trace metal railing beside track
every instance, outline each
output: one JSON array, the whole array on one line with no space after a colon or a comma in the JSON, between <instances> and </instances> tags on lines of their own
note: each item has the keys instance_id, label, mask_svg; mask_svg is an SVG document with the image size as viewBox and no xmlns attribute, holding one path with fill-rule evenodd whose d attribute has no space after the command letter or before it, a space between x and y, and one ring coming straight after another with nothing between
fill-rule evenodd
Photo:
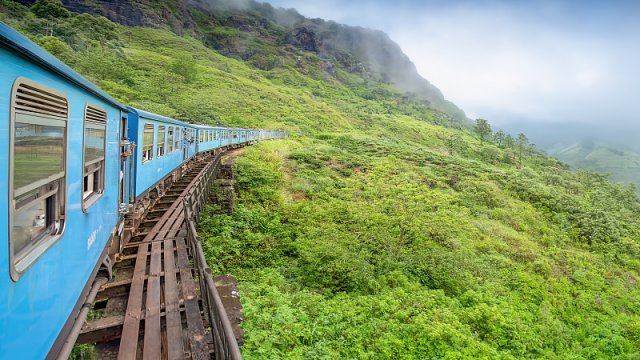
<instances>
[{"instance_id":1,"label":"metal railing beside track","mask_svg":"<svg viewBox=\"0 0 640 360\"><path fill-rule=\"evenodd\" d=\"M200 238L196 230L196 223L202 210L206 204L219 168L222 154L217 154L213 158L194 181L192 186L184 197L185 220L187 225L188 243L199 273L199 280L202 299L206 315L211 326L215 355L215 359L241 360L242 356L225 309L214 282L211 270L208 265L205 257Z\"/></svg>"}]
</instances>

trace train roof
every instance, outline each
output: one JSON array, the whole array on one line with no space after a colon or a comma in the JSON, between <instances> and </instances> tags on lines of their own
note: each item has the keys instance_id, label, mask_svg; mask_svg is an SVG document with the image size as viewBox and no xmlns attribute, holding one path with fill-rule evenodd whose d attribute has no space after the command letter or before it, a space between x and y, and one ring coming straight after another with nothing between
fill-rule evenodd
<instances>
[{"instance_id":1,"label":"train roof","mask_svg":"<svg viewBox=\"0 0 640 360\"><path fill-rule=\"evenodd\" d=\"M59 75L89 92L99 97L122 110L126 110L126 106L122 104L65 64L33 42L0 20L0 45L7 47L19 53L41 66Z\"/></svg>"},{"instance_id":2,"label":"train roof","mask_svg":"<svg viewBox=\"0 0 640 360\"><path fill-rule=\"evenodd\" d=\"M192 126L194 126L200 129L211 129L230 130L258 130L256 129L242 128L224 127L226 126L216 125L215 125L195 124Z\"/></svg>"},{"instance_id":3,"label":"train roof","mask_svg":"<svg viewBox=\"0 0 640 360\"><path fill-rule=\"evenodd\" d=\"M198 127L196 125L178 120L149 112L135 108L127 106L127 110L129 113L133 113L141 117L151 120L159 121L187 127Z\"/></svg>"}]
</instances>

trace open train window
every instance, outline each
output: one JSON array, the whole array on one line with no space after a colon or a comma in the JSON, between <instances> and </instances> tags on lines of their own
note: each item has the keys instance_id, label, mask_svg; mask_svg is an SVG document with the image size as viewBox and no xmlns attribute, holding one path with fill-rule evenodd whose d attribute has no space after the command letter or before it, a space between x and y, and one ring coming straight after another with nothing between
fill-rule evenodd
<instances>
[{"instance_id":1,"label":"open train window","mask_svg":"<svg viewBox=\"0 0 640 360\"><path fill-rule=\"evenodd\" d=\"M154 131L154 124L150 123L144 123L143 133L142 154L142 162L144 163L153 160L153 153Z\"/></svg>"},{"instance_id":2,"label":"open train window","mask_svg":"<svg viewBox=\"0 0 640 360\"><path fill-rule=\"evenodd\" d=\"M85 109L84 130L83 155L83 180L82 203L82 208L84 212L101 197L104 191L105 175L105 141L106 135L107 115L106 111L96 106L91 105L87 105Z\"/></svg>"},{"instance_id":3,"label":"open train window","mask_svg":"<svg viewBox=\"0 0 640 360\"><path fill-rule=\"evenodd\" d=\"M174 134L174 127L168 127L167 144L167 153L171 153L173 152Z\"/></svg>"},{"instance_id":4,"label":"open train window","mask_svg":"<svg viewBox=\"0 0 640 360\"><path fill-rule=\"evenodd\" d=\"M165 150L165 143L166 127L163 125L159 125L158 130L158 135L157 154L158 158L164 156Z\"/></svg>"},{"instance_id":5,"label":"open train window","mask_svg":"<svg viewBox=\"0 0 640 360\"><path fill-rule=\"evenodd\" d=\"M68 97L63 93L19 76L14 83L11 96L9 188L11 203L9 210L9 249L11 278L15 281L50 247L59 239L64 230L66 210L66 185L68 106Z\"/></svg>"}]
</instances>

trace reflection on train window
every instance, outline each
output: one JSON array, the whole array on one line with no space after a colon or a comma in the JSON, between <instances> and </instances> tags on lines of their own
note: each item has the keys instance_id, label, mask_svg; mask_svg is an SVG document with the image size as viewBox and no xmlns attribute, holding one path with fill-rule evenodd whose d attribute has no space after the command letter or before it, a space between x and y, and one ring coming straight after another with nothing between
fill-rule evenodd
<instances>
[{"instance_id":1,"label":"reflection on train window","mask_svg":"<svg viewBox=\"0 0 640 360\"><path fill-rule=\"evenodd\" d=\"M166 129L164 125L159 125L158 130L158 137L157 152L157 156L160 157L164 156L165 150L165 129Z\"/></svg>"},{"instance_id":2,"label":"reflection on train window","mask_svg":"<svg viewBox=\"0 0 640 360\"><path fill-rule=\"evenodd\" d=\"M174 127L168 127L167 144L167 153L171 153L173 152L174 134Z\"/></svg>"},{"instance_id":3,"label":"reflection on train window","mask_svg":"<svg viewBox=\"0 0 640 360\"><path fill-rule=\"evenodd\" d=\"M58 239L63 230L66 207L66 143L68 115L67 95L21 77L15 81L12 94L10 182L10 191L13 201L10 210L10 272L13 280L17 281L23 272Z\"/></svg>"},{"instance_id":4,"label":"reflection on train window","mask_svg":"<svg viewBox=\"0 0 640 360\"><path fill-rule=\"evenodd\" d=\"M181 133L181 129L178 127L176 127L175 134L175 140L174 147L175 151L178 151L180 149L179 142L180 144Z\"/></svg>"},{"instance_id":5,"label":"reflection on train window","mask_svg":"<svg viewBox=\"0 0 640 360\"><path fill-rule=\"evenodd\" d=\"M83 154L84 158L83 173L83 186L82 203L84 212L101 196L104 191L105 173L105 144L107 117L107 112L95 106L87 105L85 112L85 120L84 145Z\"/></svg>"},{"instance_id":6,"label":"reflection on train window","mask_svg":"<svg viewBox=\"0 0 640 360\"><path fill-rule=\"evenodd\" d=\"M154 131L154 125L151 123L144 123L143 133L142 150L142 162L144 163L153 160L153 153Z\"/></svg>"}]
</instances>

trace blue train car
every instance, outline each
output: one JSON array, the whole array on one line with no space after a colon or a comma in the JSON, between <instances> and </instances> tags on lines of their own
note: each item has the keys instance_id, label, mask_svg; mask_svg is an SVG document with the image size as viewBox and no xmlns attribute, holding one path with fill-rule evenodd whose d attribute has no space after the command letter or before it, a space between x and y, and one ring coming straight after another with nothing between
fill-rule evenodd
<instances>
[{"instance_id":1,"label":"blue train car","mask_svg":"<svg viewBox=\"0 0 640 360\"><path fill-rule=\"evenodd\" d=\"M73 323L93 278L106 254L109 241L122 220L121 209L126 210L127 155L122 153L127 141L123 137L126 126L126 108L61 62L0 21L0 116L6 120L0 122L0 143L5 144L5 151L0 151L0 187L4 193L0 199L0 231L3 235L0 247L0 359L35 359L57 354Z\"/></svg>"},{"instance_id":2,"label":"blue train car","mask_svg":"<svg viewBox=\"0 0 640 360\"><path fill-rule=\"evenodd\" d=\"M202 125L197 125L198 137L198 152L210 151L221 147L221 129Z\"/></svg>"},{"instance_id":3,"label":"blue train car","mask_svg":"<svg viewBox=\"0 0 640 360\"><path fill-rule=\"evenodd\" d=\"M128 107L129 136L137 145L134 154L134 181L132 185L132 201L154 187L166 177L195 155L197 150L195 140L197 127L171 118Z\"/></svg>"}]
</instances>

